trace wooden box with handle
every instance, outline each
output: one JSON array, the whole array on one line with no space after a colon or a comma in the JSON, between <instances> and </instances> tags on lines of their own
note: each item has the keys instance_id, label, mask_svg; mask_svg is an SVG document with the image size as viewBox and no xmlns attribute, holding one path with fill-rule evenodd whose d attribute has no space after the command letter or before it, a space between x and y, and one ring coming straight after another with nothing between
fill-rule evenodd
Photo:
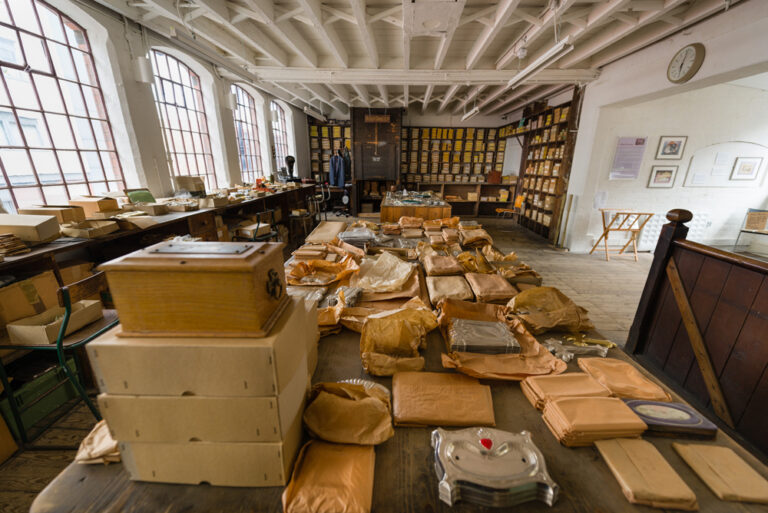
<instances>
[{"instance_id":1,"label":"wooden box with handle","mask_svg":"<svg viewBox=\"0 0 768 513\"><path fill-rule=\"evenodd\" d=\"M177 336L182 337L265 337L288 303L282 255L283 243L175 242L162 242L103 264L99 268L105 271L111 292L122 326L122 335L137 337Z\"/></svg>"}]
</instances>

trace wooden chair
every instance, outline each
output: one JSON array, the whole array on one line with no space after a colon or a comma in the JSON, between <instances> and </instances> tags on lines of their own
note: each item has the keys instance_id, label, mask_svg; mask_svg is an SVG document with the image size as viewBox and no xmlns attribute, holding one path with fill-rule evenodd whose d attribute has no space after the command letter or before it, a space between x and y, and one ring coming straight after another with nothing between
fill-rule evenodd
<instances>
[{"instance_id":1,"label":"wooden chair","mask_svg":"<svg viewBox=\"0 0 768 513\"><path fill-rule=\"evenodd\" d=\"M54 389L65 385L69 381L97 420L102 420L99 411L90 399L80 380L82 372L80 363L76 353L74 358L75 372L70 368L66 361L67 353L72 352L93 340L119 323L117 313L112 307L106 277L102 271L89 277L59 289L58 294L59 303L65 310L61 326L55 344L43 345L0 345L0 349L8 349L38 351L55 351L59 365L66 378L55 385ZM104 310L104 317L67 336L66 332L72 312L72 303L92 297L97 294L101 296L103 303L109 308ZM22 442L26 444L30 441L26 427L23 422L21 415L25 408L20 408L17 404L4 367L0 363L0 381L7 392L12 415ZM41 429L41 433L67 412L64 412Z\"/></svg>"},{"instance_id":2,"label":"wooden chair","mask_svg":"<svg viewBox=\"0 0 768 513\"><path fill-rule=\"evenodd\" d=\"M278 233L276 228L275 217L274 215L275 211L274 209L270 209L263 212L259 213L259 222L262 223L265 213L269 220L270 232L262 235L253 237L252 241L259 242L265 242L273 240L276 241L278 240Z\"/></svg>"},{"instance_id":3,"label":"wooden chair","mask_svg":"<svg viewBox=\"0 0 768 513\"><path fill-rule=\"evenodd\" d=\"M603 228L603 232L600 237L595 243L589 253L592 254L601 242L604 242L604 249L606 261L610 260L609 252L615 252L622 255L628 247L632 245L634 256L634 260L638 262L637 247L637 238L639 233L654 214L652 213L641 213L637 212L607 209L600 209ZM629 235L627 242L621 248L610 248L608 244L609 235L613 232L623 232Z\"/></svg>"}]
</instances>

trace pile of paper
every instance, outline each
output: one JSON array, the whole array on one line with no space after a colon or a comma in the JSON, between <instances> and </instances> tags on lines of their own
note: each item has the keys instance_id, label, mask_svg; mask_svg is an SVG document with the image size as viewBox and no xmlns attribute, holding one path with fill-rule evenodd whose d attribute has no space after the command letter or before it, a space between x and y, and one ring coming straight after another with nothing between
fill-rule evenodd
<instances>
[{"instance_id":1,"label":"pile of paper","mask_svg":"<svg viewBox=\"0 0 768 513\"><path fill-rule=\"evenodd\" d=\"M671 396L662 388L641 374L636 367L626 362L612 358L583 358L578 361L579 367L594 378L611 391L614 396L626 399L640 399L666 402L671 401Z\"/></svg>"},{"instance_id":2,"label":"pile of paper","mask_svg":"<svg viewBox=\"0 0 768 513\"><path fill-rule=\"evenodd\" d=\"M544 409L542 418L556 438L564 445L569 447L588 446L592 444L597 440L628 437L639 437L646 430L647 426L624 402L617 398L607 397L577 397L559 399L547 402Z\"/></svg>"}]
</instances>

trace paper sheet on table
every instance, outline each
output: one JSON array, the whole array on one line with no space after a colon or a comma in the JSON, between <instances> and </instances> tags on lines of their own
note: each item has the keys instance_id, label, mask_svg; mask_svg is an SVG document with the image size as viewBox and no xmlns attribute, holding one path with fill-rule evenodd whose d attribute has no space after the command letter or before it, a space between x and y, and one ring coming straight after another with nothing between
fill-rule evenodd
<instances>
[{"instance_id":1,"label":"paper sheet on table","mask_svg":"<svg viewBox=\"0 0 768 513\"><path fill-rule=\"evenodd\" d=\"M410 298L419 296L421 291L420 286L420 280L419 273L414 271L408 279L399 290L388 292L369 292L363 291L360 297L360 301L383 301L400 298Z\"/></svg>"},{"instance_id":2,"label":"paper sheet on table","mask_svg":"<svg viewBox=\"0 0 768 513\"><path fill-rule=\"evenodd\" d=\"M695 494L651 443L641 439L596 440L595 445L619 484L625 496L630 503L645 505L657 508L694 511L699 509Z\"/></svg>"},{"instance_id":3,"label":"paper sheet on table","mask_svg":"<svg viewBox=\"0 0 768 513\"><path fill-rule=\"evenodd\" d=\"M720 500L750 502L768 504L768 481L757 472L730 448L720 446L700 444L684 444L675 442L671 445Z\"/></svg>"},{"instance_id":4,"label":"paper sheet on table","mask_svg":"<svg viewBox=\"0 0 768 513\"><path fill-rule=\"evenodd\" d=\"M415 266L404 261L392 254L384 252L377 257L369 257L362 260L359 268L359 272L350 279L350 286L361 288L365 292L389 292L401 290L415 270Z\"/></svg>"},{"instance_id":5,"label":"paper sheet on table","mask_svg":"<svg viewBox=\"0 0 768 513\"><path fill-rule=\"evenodd\" d=\"M282 501L284 513L370 513L373 493L375 455L373 446L340 445L315 440L307 443L299 453L290 482L283 492Z\"/></svg>"},{"instance_id":6,"label":"paper sheet on table","mask_svg":"<svg viewBox=\"0 0 768 513\"><path fill-rule=\"evenodd\" d=\"M373 387L367 388L362 385L346 383L318 383L313 388L303 416L304 425L312 436L329 442L362 445L374 445L382 443L394 436L391 418L391 407L389 395L379 388Z\"/></svg>"},{"instance_id":7,"label":"paper sheet on table","mask_svg":"<svg viewBox=\"0 0 768 513\"><path fill-rule=\"evenodd\" d=\"M571 331L588 331L594 328L587 315L587 310L579 306L557 289L553 287L536 287L519 293L508 304L513 313L522 319L530 330L535 334L540 334L552 329Z\"/></svg>"}]
</instances>

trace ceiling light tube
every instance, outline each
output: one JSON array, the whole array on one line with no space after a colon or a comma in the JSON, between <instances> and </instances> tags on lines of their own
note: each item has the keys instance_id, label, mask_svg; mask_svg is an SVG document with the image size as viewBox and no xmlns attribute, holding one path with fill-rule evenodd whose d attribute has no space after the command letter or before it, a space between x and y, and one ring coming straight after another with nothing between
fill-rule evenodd
<instances>
[{"instance_id":1,"label":"ceiling light tube","mask_svg":"<svg viewBox=\"0 0 768 513\"><path fill-rule=\"evenodd\" d=\"M525 79L529 78L542 70L555 61L573 50L574 46L571 43L571 37L569 35L544 53L510 79L507 85L508 88L516 86Z\"/></svg>"},{"instance_id":2,"label":"ceiling light tube","mask_svg":"<svg viewBox=\"0 0 768 513\"><path fill-rule=\"evenodd\" d=\"M305 106L303 110L306 114L322 122L327 122L327 118L321 113L319 113L313 110L306 106Z\"/></svg>"},{"instance_id":3,"label":"ceiling light tube","mask_svg":"<svg viewBox=\"0 0 768 513\"><path fill-rule=\"evenodd\" d=\"M462 122L467 120L473 117L478 114L479 114L480 110L479 107L474 107L473 109L467 112L462 116L461 120Z\"/></svg>"}]
</instances>

